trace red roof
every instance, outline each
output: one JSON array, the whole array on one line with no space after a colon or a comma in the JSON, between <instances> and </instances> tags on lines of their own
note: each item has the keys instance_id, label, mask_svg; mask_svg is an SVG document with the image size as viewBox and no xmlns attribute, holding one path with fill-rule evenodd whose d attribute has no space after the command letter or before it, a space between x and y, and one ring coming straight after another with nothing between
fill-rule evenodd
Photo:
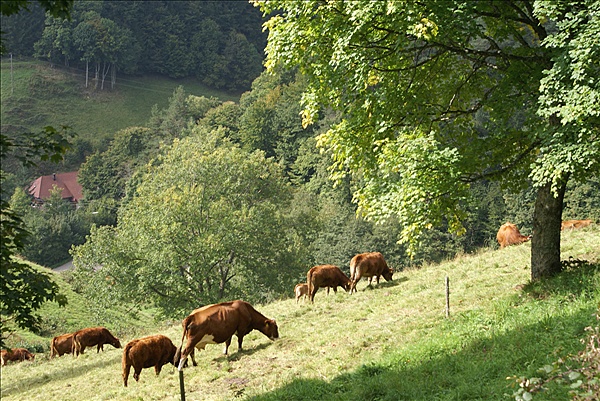
<instances>
[{"instance_id":1,"label":"red roof","mask_svg":"<svg viewBox=\"0 0 600 401\"><path fill-rule=\"evenodd\" d=\"M63 199L70 199L73 201L77 202L83 198L81 185L77 181L77 177L78 171L55 174L38 177L28 188L28 192L37 199L49 199L51 189L55 186L62 189L62 193L61 194Z\"/></svg>"}]
</instances>

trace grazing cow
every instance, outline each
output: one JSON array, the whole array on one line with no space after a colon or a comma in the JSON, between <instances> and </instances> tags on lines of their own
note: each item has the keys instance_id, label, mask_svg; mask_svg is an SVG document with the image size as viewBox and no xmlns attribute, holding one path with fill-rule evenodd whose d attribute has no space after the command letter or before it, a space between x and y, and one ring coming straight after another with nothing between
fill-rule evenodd
<instances>
[{"instance_id":1,"label":"grazing cow","mask_svg":"<svg viewBox=\"0 0 600 401\"><path fill-rule=\"evenodd\" d=\"M175 363L178 363L178 370L182 370L188 356L192 358L193 365L197 366L194 355L194 348L200 350L205 348L206 344L214 344L225 343L224 353L226 356L234 333L238 339L238 350L241 351L244 336L254 330L258 330L271 340L279 338L278 328L275 320L269 319L257 311L249 303L239 300L210 305L195 310L183 320L183 327L182 344L175 357ZM187 343L183 348L183 341L187 336Z\"/></svg>"},{"instance_id":2,"label":"grazing cow","mask_svg":"<svg viewBox=\"0 0 600 401\"><path fill-rule=\"evenodd\" d=\"M59 336L54 337L51 342L51 348L50 346L51 351L50 356L52 358L56 356L61 356L65 354L71 353L73 348L73 333L64 334Z\"/></svg>"},{"instance_id":3,"label":"grazing cow","mask_svg":"<svg viewBox=\"0 0 600 401\"><path fill-rule=\"evenodd\" d=\"M389 268L383 256L380 252L372 252L368 253L356 254L351 260L350 265L350 276L351 284L350 293L356 292L356 286L362 277L369 277L369 286L371 284L373 277L376 277L377 284L379 284L380 276L382 276L388 281L392 281L393 270Z\"/></svg>"},{"instance_id":4,"label":"grazing cow","mask_svg":"<svg viewBox=\"0 0 600 401\"><path fill-rule=\"evenodd\" d=\"M154 367L156 375L158 376L163 365L170 363L175 364L174 360L177 349L170 339L163 335L154 335L130 341L124 348L122 359L122 374L124 387L127 387L128 378L131 366L134 370L133 378L137 381L143 368L147 368Z\"/></svg>"},{"instance_id":5,"label":"grazing cow","mask_svg":"<svg viewBox=\"0 0 600 401\"><path fill-rule=\"evenodd\" d=\"M310 301L314 303L314 297L319 288L329 287L333 288L334 292L337 293L337 287L340 286L347 292L350 290L351 282L349 278L336 266L330 265L318 265L320 266L315 266L310 269L307 274L308 294Z\"/></svg>"},{"instance_id":6,"label":"grazing cow","mask_svg":"<svg viewBox=\"0 0 600 401\"><path fill-rule=\"evenodd\" d=\"M305 300L308 295L308 284L306 283L301 283L296 285L294 289L297 304L301 297L304 297Z\"/></svg>"},{"instance_id":7,"label":"grazing cow","mask_svg":"<svg viewBox=\"0 0 600 401\"><path fill-rule=\"evenodd\" d=\"M94 328L86 328L73 333L73 346L72 351L74 356L78 356L79 354L83 354L86 347L91 347L97 344L97 354L102 349L104 344L110 344L116 348L122 348L119 339L115 337L104 327L96 327Z\"/></svg>"},{"instance_id":8,"label":"grazing cow","mask_svg":"<svg viewBox=\"0 0 600 401\"><path fill-rule=\"evenodd\" d=\"M25 360L33 361L35 357L30 351L24 348L15 348L11 350L1 350L0 355L0 365L5 367L8 361L19 361L21 362Z\"/></svg>"},{"instance_id":9,"label":"grazing cow","mask_svg":"<svg viewBox=\"0 0 600 401\"><path fill-rule=\"evenodd\" d=\"M561 226L561 231L564 230L570 229L570 230L583 228L589 226L592 222L592 220L588 219L586 220L570 220L562 221Z\"/></svg>"},{"instance_id":10,"label":"grazing cow","mask_svg":"<svg viewBox=\"0 0 600 401\"><path fill-rule=\"evenodd\" d=\"M529 241L532 237L531 235L527 236L522 235L516 226L517 225L508 222L501 226L497 234L497 240L500 245L501 249L507 246L520 244Z\"/></svg>"}]
</instances>

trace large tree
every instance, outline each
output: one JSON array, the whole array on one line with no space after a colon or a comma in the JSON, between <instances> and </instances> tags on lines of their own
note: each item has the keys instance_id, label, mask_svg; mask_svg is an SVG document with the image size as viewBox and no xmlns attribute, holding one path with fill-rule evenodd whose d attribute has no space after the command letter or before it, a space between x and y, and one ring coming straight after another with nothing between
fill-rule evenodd
<instances>
[{"instance_id":1,"label":"large tree","mask_svg":"<svg viewBox=\"0 0 600 401\"><path fill-rule=\"evenodd\" d=\"M569 179L582 179L596 172L600 163L599 113L600 75L599 17L600 1L588 0L550 2L529 0L479 1L456 0L434 1L295 1L275 0L254 2L270 18L265 25L269 31L266 65L270 70L282 65L298 67L310 82L304 96L303 124L314 123L323 105L343 112L343 120L319 137L319 145L332 153L337 167L334 178L349 172L360 178L362 184L355 192L355 199L363 213L376 221L397 217L402 228L401 241L417 245L425 229L445 222L450 229L460 233L464 215L460 206L473 182L498 179L517 185L534 185L537 191L533 229L531 275L534 280L560 272L560 225L564 192Z\"/></svg>"},{"instance_id":2,"label":"large tree","mask_svg":"<svg viewBox=\"0 0 600 401\"><path fill-rule=\"evenodd\" d=\"M232 144L218 131L208 132L199 127L193 136L174 142L158 159L152 162L137 188L136 196L120 209L117 227L101 227L93 231L87 243L77 248L73 255L77 274L83 286L91 284L92 293L103 295L97 291L109 285L112 289L106 292L112 298L122 296L130 300L152 300L169 316L206 304L236 297L265 301L288 290L303 268L295 255L297 251L285 216L291 197L290 189L283 177L280 167L259 151L249 153Z\"/></svg>"}]
</instances>

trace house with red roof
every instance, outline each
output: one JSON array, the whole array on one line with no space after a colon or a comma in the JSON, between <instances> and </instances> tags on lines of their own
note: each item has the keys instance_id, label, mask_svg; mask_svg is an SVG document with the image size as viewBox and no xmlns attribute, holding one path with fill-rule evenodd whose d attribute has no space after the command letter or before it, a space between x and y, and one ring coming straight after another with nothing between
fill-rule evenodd
<instances>
[{"instance_id":1,"label":"house with red roof","mask_svg":"<svg viewBox=\"0 0 600 401\"><path fill-rule=\"evenodd\" d=\"M70 201L73 203L78 203L83 198L82 187L77 181L77 171L55 174L38 177L35 181L32 182L28 189L28 193L32 195L37 203L42 203L50 197L50 192L53 188L55 186L62 189L61 194L62 198Z\"/></svg>"}]
</instances>

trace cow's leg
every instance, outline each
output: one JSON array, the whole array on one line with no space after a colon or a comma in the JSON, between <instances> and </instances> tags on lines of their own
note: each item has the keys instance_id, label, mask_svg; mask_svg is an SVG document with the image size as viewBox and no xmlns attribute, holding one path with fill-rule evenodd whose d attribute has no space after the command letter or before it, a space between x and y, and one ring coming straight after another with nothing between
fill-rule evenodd
<instances>
[{"instance_id":1,"label":"cow's leg","mask_svg":"<svg viewBox=\"0 0 600 401\"><path fill-rule=\"evenodd\" d=\"M315 285L309 295L309 298L312 304L314 301L314 297L316 293L318 290L318 289Z\"/></svg>"},{"instance_id":2,"label":"cow's leg","mask_svg":"<svg viewBox=\"0 0 600 401\"><path fill-rule=\"evenodd\" d=\"M103 344L99 343L97 345L97 353L99 353L102 346L102 351L103 349L102 345Z\"/></svg>"},{"instance_id":3,"label":"cow's leg","mask_svg":"<svg viewBox=\"0 0 600 401\"><path fill-rule=\"evenodd\" d=\"M337 294L337 286L334 286L333 289L335 294Z\"/></svg>"},{"instance_id":4,"label":"cow's leg","mask_svg":"<svg viewBox=\"0 0 600 401\"><path fill-rule=\"evenodd\" d=\"M238 351L242 351L243 347L242 346L244 335L237 334L238 338Z\"/></svg>"},{"instance_id":5,"label":"cow's leg","mask_svg":"<svg viewBox=\"0 0 600 401\"><path fill-rule=\"evenodd\" d=\"M135 367L134 365L134 372L133 376L136 381L139 381L141 370L142 372L142 368L140 367Z\"/></svg>"},{"instance_id":6,"label":"cow's leg","mask_svg":"<svg viewBox=\"0 0 600 401\"><path fill-rule=\"evenodd\" d=\"M157 377L160 374L162 366L159 361L159 363L156 365L155 366L155 373Z\"/></svg>"},{"instance_id":7,"label":"cow's leg","mask_svg":"<svg viewBox=\"0 0 600 401\"><path fill-rule=\"evenodd\" d=\"M229 347L231 343L232 337L229 337L225 342L225 344L223 352L224 355L228 355L228 347Z\"/></svg>"},{"instance_id":8,"label":"cow's leg","mask_svg":"<svg viewBox=\"0 0 600 401\"><path fill-rule=\"evenodd\" d=\"M130 371L131 365L127 363L124 368L123 371L122 375L123 379L124 387L127 387L128 378Z\"/></svg>"},{"instance_id":9,"label":"cow's leg","mask_svg":"<svg viewBox=\"0 0 600 401\"><path fill-rule=\"evenodd\" d=\"M195 348L192 348L190 355L192 362L193 366L197 366L197 363L195 359Z\"/></svg>"}]
</instances>

